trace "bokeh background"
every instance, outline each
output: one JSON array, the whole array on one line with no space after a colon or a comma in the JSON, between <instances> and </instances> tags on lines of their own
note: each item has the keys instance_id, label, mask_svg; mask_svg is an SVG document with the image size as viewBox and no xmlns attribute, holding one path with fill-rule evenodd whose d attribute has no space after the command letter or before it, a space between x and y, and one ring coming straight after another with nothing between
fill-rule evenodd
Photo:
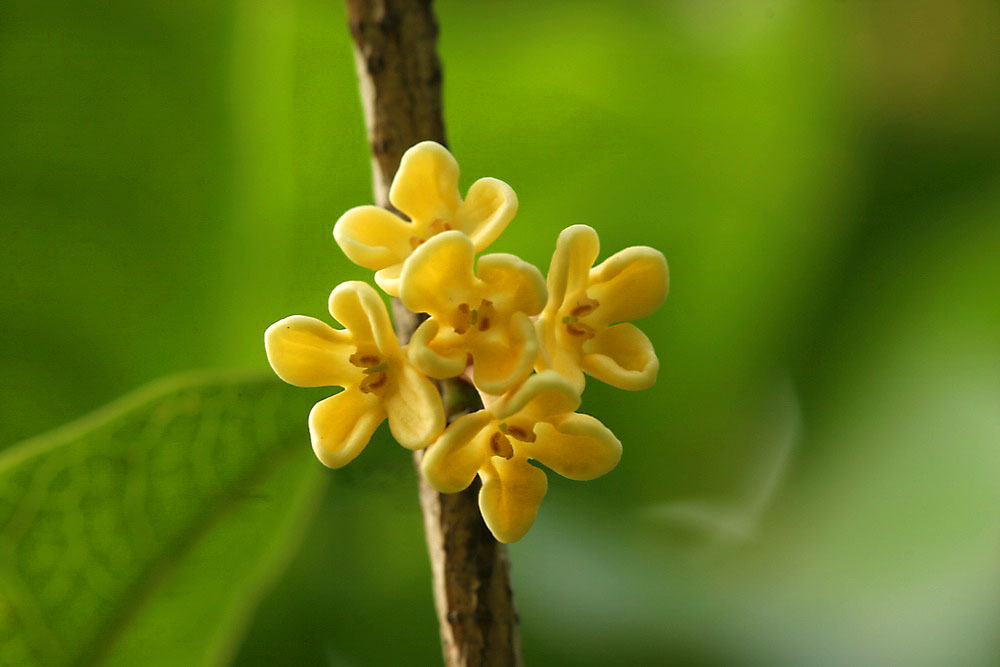
<instances>
[{"instance_id":1,"label":"bokeh background","mask_svg":"<svg viewBox=\"0 0 1000 667\"><path fill-rule=\"evenodd\" d=\"M601 418L624 441L625 457L613 474L586 484L550 477L550 490L532 533L511 548L528 665L779 664L996 664L1000 655L1000 6L990 0L720 0L519 2L442 0L437 3L449 142L463 169L463 187L485 174L507 180L520 195L521 210L494 250L519 254L545 270L559 229L577 222L596 227L606 254L636 243L661 248L671 265L671 294L662 310L642 323L662 358L655 388L632 395L591 381L582 409ZM0 443L6 446L69 421L154 378L186 369L263 367L263 328L291 312L324 317L327 294L337 282L370 276L347 262L331 238L332 224L345 209L371 201L368 155L343 7L335 0L1 0L0 37ZM382 432L351 469L329 473L329 490L295 560L261 605L235 662L244 666L436 664L441 658L410 459Z\"/></svg>"}]
</instances>

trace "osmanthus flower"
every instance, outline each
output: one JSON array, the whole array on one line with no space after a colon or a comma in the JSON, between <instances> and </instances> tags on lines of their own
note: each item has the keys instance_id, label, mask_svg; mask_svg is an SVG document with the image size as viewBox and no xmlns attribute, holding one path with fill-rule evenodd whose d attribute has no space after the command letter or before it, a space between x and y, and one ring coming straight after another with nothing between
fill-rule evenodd
<instances>
[{"instance_id":1,"label":"osmanthus flower","mask_svg":"<svg viewBox=\"0 0 1000 667\"><path fill-rule=\"evenodd\" d=\"M375 206L360 206L347 211L337 222L334 228L335 239L347 256L357 264L376 271L375 281L388 295L399 296L399 280L403 263L414 250L435 235L450 230L457 230L470 237L477 252L481 251L491 244L507 226L517 211L517 196L507 184L494 178L482 178L473 183L463 201L458 188L459 168L453 156L442 145L426 140L411 147L404 155L390 188L389 199L394 207L409 217L409 222L383 208Z\"/></svg>"},{"instance_id":2,"label":"osmanthus flower","mask_svg":"<svg viewBox=\"0 0 1000 667\"><path fill-rule=\"evenodd\" d=\"M346 329L336 329L315 318L295 315L278 321L265 331L265 344L269 362L279 377L289 383L300 386L342 386L344 390L317 403L309 414L309 427L313 448L320 461L332 468L343 467L361 452L378 426L387 418L392 435L403 446L410 449L422 449L441 433L446 423L442 403L434 384L410 364L392 328L384 303L372 287L363 282L351 281L340 285L330 294L329 311Z\"/></svg>"},{"instance_id":3,"label":"osmanthus flower","mask_svg":"<svg viewBox=\"0 0 1000 667\"><path fill-rule=\"evenodd\" d=\"M499 395L528 376L532 371L538 348L534 326L530 318L542 311L547 297L545 282L537 268L510 254L486 254L475 261L476 248L469 237L457 231L447 231L432 238L415 251L404 264L400 284L400 298L410 311L427 313L431 316L421 324L411 337L408 348L410 358L414 365L429 376L440 379L459 376L471 362L474 385L483 393Z\"/></svg>"},{"instance_id":4,"label":"osmanthus flower","mask_svg":"<svg viewBox=\"0 0 1000 667\"><path fill-rule=\"evenodd\" d=\"M451 493L466 489L478 473L482 481L478 504L485 522L498 541L509 543L521 539L531 526L547 489L546 472L528 462L533 459L571 480L591 480L616 467L621 455L621 442L595 417L575 412L580 403L580 395L568 380L553 371L544 371L528 378L524 383L483 410L463 416L454 421L425 452L421 465L425 478L438 492Z\"/></svg>"},{"instance_id":5,"label":"osmanthus flower","mask_svg":"<svg viewBox=\"0 0 1000 667\"><path fill-rule=\"evenodd\" d=\"M648 388L655 382L659 363L652 345L647 336L629 321L645 317L656 310L668 293L668 266L661 252L649 247L641 246L625 248L594 267L600 248L597 232L587 225L574 225L561 232L550 266L547 280L549 300L536 325L542 348L536 366L537 370L554 369L572 382L573 386L582 392L585 382L584 373L621 389L636 390Z\"/></svg>"}]
</instances>

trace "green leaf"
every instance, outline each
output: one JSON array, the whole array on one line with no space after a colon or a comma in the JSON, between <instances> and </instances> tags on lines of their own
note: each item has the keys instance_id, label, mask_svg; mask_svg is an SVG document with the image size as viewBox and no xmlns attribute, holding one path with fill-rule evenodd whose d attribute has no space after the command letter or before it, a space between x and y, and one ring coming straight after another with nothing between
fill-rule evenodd
<instances>
[{"instance_id":1,"label":"green leaf","mask_svg":"<svg viewBox=\"0 0 1000 667\"><path fill-rule=\"evenodd\" d=\"M76 423L13 448L0 455L0 665L212 665L228 661L247 624L254 605L293 554L321 491L324 476L309 447L305 425L308 397L270 378L219 375L189 376L156 383Z\"/></svg>"}]
</instances>

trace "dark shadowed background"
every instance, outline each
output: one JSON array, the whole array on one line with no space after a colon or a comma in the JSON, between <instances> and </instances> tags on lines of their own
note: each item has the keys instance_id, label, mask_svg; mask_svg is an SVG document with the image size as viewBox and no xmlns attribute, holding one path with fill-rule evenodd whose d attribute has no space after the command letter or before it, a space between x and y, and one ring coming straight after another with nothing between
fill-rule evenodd
<instances>
[{"instance_id":1,"label":"dark shadowed background","mask_svg":"<svg viewBox=\"0 0 1000 667\"><path fill-rule=\"evenodd\" d=\"M560 229L581 222L599 230L604 256L630 244L657 246L671 264L671 293L662 310L642 323L663 364L656 387L630 394L591 381L581 409L602 419L624 443L624 458L613 474L585 484L553 476L534 530L511 549L527 664L995 664L1000 658L1000 38L1000 6L990 0L506 2L438 1L448 136L467 185L480 176L501 177L520 195L520 212L492 250L516 253L545 270ZM335 0L0 0L0 445L10 445L69 421L156 377L186 369L264 367L262 332L269 323L293 313L325 317L326 296L338 282L371 276L348 262L332 240L331 227L343 210L372 201L368 155L343 7ZM295 560L262 603L236 659L238 666L435 664L440 654L411 458L382 431L350 469L329 472L329 490Z\"/></svg>"}]
</instances>

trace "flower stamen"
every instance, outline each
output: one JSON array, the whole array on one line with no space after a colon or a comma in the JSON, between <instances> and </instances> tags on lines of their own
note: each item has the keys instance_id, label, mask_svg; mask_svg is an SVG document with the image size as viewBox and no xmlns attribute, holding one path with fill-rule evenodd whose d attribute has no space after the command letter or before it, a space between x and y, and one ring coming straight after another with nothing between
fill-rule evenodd
<instances>
[{"instance_id":1,"label":"flower stamen","mask_svg":"<svg viewBox=\"0 0 1000 667\"><path fill-rule=\"evenodd\" d=\"M462 302L458 307L452 323L455 332L459 334L464 334L471 325L475 323L475 311L471 310L468 304Z\"/></svg>"},{"instance_id":2,"label":"flower stamen","mask_svg":"<svg viewBox=\"0 0 1000 667\"><path fill-rule=\"evenodd\" d=\"M491 437L489 442L491 450L493 451L495 456L499 456L508 460L514 456L514 451L509 439L499 431L495 431Z\"/></svg>"},{"instance_id":3,"label":"flower stamen","mask_svg":"<svg viewBox=\"0 0 1000 667\"><path fill-rule=\"evenodd\" d=\"M381 361L380 356L358 352L349 356L349 361L351 364L360 368L368 369L377 366Z\"/></svg>"},{"instance_id":4,"label":"flower stamen","mask_svg":"<svg viewBox=\"0 0 1000 667\"><path fill-rule=\"evenodd\" d=\"M598 301L584 296L570 312L570 316L576 318L583 317L591 313L600 305Z\"/></svg>"},{"instance_id":5,"label":"flower stamen","mask_svg":"<svg viewBox=\"0 0 1000 667\"><path fill-rule=\"evenodd\" d=\"M362 392L368 393L372 393L386 385L390 376L385 372L376 372L365 377L360 384L359 387Z\"/></svg>"},{"instance_id":6,"label":"flower stamen","mask_svg":"<svg viewBox=\"0 0 1000 667\"><path fill-rule=\"evenodd\" d=\"M507 425L505 433L509 436L523 442L535 442L536 436L533 431L528 431L516 426Z\"/></svg>"},{"instance_id":7,"label":"flower stamen","mask_svg":"<svg viewBox=\"0 0 1000 667\"><path fill-rule=\"evenodd\" d=\"M588 325L580 322L570 322L565 325L567 330L572 336L581 337L585 339L592 339L596 334L595 330Z\"/></svg>"},{"instance_id":8,"label":"flower stamen","mask_svg":"<svg viewBox=\"0 0 1000 667\"><path fill-rule=\"evenodd\" d=\"M409 238L409 242L411 249L415 250L419 247L427 240L419 237L413 236Z\"/></svg>"},{"instance_id":9,"label":"flower stamen","mask_svg":"<svg viewBox=\"0 0 1000 667\"><path fill-rule=\"evenodd\" d=\"M485 331L489 329L491 324L491 317L494 312L493 304L491 300L483 299L477 311L478 329L480 331Z\"/></svg>"}]
</instances>

